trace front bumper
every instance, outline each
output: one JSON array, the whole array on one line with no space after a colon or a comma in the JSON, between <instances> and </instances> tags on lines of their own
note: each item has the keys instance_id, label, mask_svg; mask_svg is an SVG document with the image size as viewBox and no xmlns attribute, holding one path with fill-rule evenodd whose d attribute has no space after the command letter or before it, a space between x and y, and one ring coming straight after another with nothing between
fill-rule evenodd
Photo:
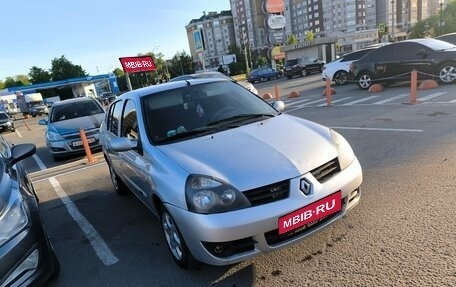
<instances>
[{"instance_id":1,"label":"front bumper","mask_svg":"<svg viewBox=\"0 0 456 287\"><path fill-rule=\"evenodd\" d=\"M77 154L83 154L85 151L84 147L81 141L79 134L76 134L72 136L65 136L65 139L60 141L51 141L47 140L47 145L50 149L50 153L54 156L63 156ZM94 142L89 142L89 146L92 151L101 150L101 144L99 136L99 133L95 134L89 134L89 132L86 136L88 140ZM77 144L75 147L75 142Z\"/></svg>"},{"instance_id":2,"label":"front bumper","mask_svg":"<svg viewBox=\"0 0 456 287\"><path fill-rule=\"evenodd\" d=\"M175 220L193 256L199 261L213 265L225 265L239 262L266 252L277 250L297 242L323 229L342 217L345 213L359 202L361 193L359 188L362 182L362 169L357 158L351 165L327 181L321 184L309 173L302 176L313 183L314 193L308 197L299 190L299 182L302 177L290 180L290 194L288 198L271 203L225 213L206 215L193 213L168 204L165 205ZM283 216L319 200L339 190L342 192L342 209L338 212L329 216L308 228L295 233L291 232L283 235L278 235L278 219ZM215 250L221 246L230 249L228 253L217 257Z\"/></svg>"},{"instance_id":3,"label":"front bumper","mask_svg":"<svg viewBox=\"0 0 456 287\"><path fill-rule=\"evenodd\" d=\"M0 287L9 286L42 286L58 270L58 263L43 227L38 213L31 213L31 225L26 229L22 231L0 248Z\"/></svg>"}]
</instances>

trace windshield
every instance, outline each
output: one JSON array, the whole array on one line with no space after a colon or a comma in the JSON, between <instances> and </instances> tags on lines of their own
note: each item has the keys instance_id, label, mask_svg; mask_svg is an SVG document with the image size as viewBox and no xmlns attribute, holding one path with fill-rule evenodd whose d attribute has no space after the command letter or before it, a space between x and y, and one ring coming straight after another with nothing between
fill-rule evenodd
<instances>
[{"instance_id":1,"label":"windshield","mask_svg":"<svg viewBox=\"0 0 456 287\"><path fill-rule=\"evenodd\" d=\"M236 127L245 124L264 119L270 116L274 116L279 113L267 103L240 86L228 81L219 81L211 83L192 85L147 96L142 99L143 112L149 139L154 144L168 143L170 139L198 136L224 129Z\"/></svg>"},{"instance_id":2,"label":"windshield","mask_svg":"<svg viewBox=\"0 0 456 287\"><path fill-rule=\"evenodd\" d=\"M97 104L93 101L85 101L83 102L73 102L61 105L53 106L50 116L50 122L55 122L60 121L97 114L104 113L104 110Z\"/></svg>"},{"instance_id":3,"label":"windshield","mask_svg":"<svg viewBox=\"0 0 456 287\"><path fill-rule=\"evenodd\" d=\"M0 118L1 120L8 119L8 115L6 113L2 112L0 112Z\"/></svg>"},{"instance_id":4,"label":"windshield","mask_svg":"<svg viewBox=\"0 0 456 287\"><path fill-rule=\"evenodd\" d=\"M294 59L290 60L287 60L285 64L286 67L293 66L297 64L298 64L298 59Z\"/></svg>"}]
</instances>

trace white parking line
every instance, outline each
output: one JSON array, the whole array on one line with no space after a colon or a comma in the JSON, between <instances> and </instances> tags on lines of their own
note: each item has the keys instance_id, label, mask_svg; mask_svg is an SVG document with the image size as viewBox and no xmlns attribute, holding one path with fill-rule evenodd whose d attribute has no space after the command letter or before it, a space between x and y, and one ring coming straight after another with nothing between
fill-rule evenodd
<instances>
[{"instance_id":1,"label":"white parking line","mask_svg":"<svg viewBox=\"0 0 456 287\"><path fill-rule=\"evenodd\" d=\"M409 94L401 94L396 96L395 96L387 99L372 103L374 105L379 105L383 104L388 103L395 100L409 96Z\"/></svg>"},{"instance_id":2,"label":"white parking line","mask_svg":"<svg viewBox=\"0 0 456 287\"><path fill-rule=\"evenodd\" d=\"M46 168L46 167L39 157L35 154L31 157L33 157L41 170L45 170Z\"/></svg>"},{"instance_id":3,"label":"white parking line","mask_svg":"<svg viewBox=\"0 0 456 287\"><path fill-rule=\"evenodd\" d=\"M59 182L53 177L48 179L49 180L55 191L67 209L72 218L76 221L90 243L95 252L105 266L113 265L119 261L117 257L113 253L102 238L99 235L95 229L88 221L79 211L75 205L70 199L64 191Z\"/></svg>"},{"instance_id":4,"label":"white parking line","mask_svg":"<svg viewBox=\"0 0 456 287\"><path fill-rule=\"evenodd\" d=\"M331 104L334 103L335 103L347 100L353 98L351 97L345 97L340 99L334 100L333 101L332 99ZM327 103L323 103L325 104L321 104L317 105L318 107L327 106Z\"/></svg>"},{"instance_id":5,"label":"white parking line","mask_svg":"<svg viewBox=\"0 0 456 287\"><path fill-rule=\"evenodd\" d=\"M434 93L423 97L418 97L417 100L424 101L426 101L443 95L448 94L445 92L436 92L438 93Z\"/></svg>"},{"instance_id":6,"label":"white parking line","mask_svg":"<svg viewBox=\"0 0 456 287\"><path fill-rule=\"evenodd\" d=\"M379 97L377 96L371 96L364 98L360 99L350 102L343 104L341 105L346 106L351 105L366 101Z\"/></svg>"},{"instance_id":7,"label":"white parking line","mask_svg":"<svg viewBox=\"0 0 456 287\"><path fill-rule=\"evenodd\" d=\"M333 126L332 129L336 129L355 130L360 130L379 131L383 131L402 132L422 132L425 130L415 129L401 129L383 128L374 128L356 127L343 127Z\"/></svg>"}]
</instances>

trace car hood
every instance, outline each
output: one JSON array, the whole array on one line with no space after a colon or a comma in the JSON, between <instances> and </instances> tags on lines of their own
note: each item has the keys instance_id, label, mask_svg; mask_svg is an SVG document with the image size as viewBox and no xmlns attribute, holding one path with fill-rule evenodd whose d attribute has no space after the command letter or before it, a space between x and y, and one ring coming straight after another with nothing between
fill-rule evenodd
<instances>
[{"instance_id":1,"label":"car hood","mask_svg":"<svg viewBox=\"0 0 456 287\"><path fill-rule=\"evenodd\" d=\"M65 134L77 132L81 129L88 130L96 128L99 128L102 121L104 117L104 113L103 113L93 115L81 117L65 120L50 123L48 130L51 131L56 132L60 134Z\"/></svg>"},{"instance_id":2,"label":"car hood","mask_svg":"<svg viewBox=\"0 0 456 287\"><path fill-rule=\"evenodd\" d=\"M300 176L336 157L337 153L332 141L329 129L314 123L288 115L281 115L273 118L206 136L176 143L156 147L191 174L202 174L217 177L230 183L240 190L246 190L256 187Z\"/></svg>"},{"instance_id":3,"label":"car hood","mask_svg":"<svg viewBox=\"0 0 456 287\"><path fill-rule=\"evenodd\" d=\"M3 124L8 122L12 120L8 119L0 119L0 124Z\"/></svg>"}]
</instances>

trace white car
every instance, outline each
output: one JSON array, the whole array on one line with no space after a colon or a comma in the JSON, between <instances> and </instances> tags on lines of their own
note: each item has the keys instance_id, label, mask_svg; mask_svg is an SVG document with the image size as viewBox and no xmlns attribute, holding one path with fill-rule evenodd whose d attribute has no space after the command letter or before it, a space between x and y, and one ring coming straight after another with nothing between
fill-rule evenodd
<instances>
[{"instance_id":1,"label":"white car","mask_svg":"<svg viewBox=\"0 0 456 287\"><path fill-rule=\"evenodd\" d=\"M132 192L158 217L171 255L179 266L187 268L197 261L213 265L231 264L294 244L336 222L358 203L361 197L362 169L349 143L337 132L313 122L283 113L284 103L278 100L271 105L232 81L205 78L171 82L135 90L123 94L110 105L100 131L103 152L108 166L115 191L120 194Z\"/></svg>"},{"instance_id":2,"label":"white car","mask_svg":"<svg viewBox=\"0 0 456 287\"><path fill-rule=\"evenodd\" d=\"M338 85L343 85L347 83L348 77L349 68L352 62L359 59L366 54L376 49L378 47L370 47L372 48L367 48L346 54L331 62L327 63L323 66L322 76L323 82L328 78L333 82Z\"/></svg>"}]
</instances>

